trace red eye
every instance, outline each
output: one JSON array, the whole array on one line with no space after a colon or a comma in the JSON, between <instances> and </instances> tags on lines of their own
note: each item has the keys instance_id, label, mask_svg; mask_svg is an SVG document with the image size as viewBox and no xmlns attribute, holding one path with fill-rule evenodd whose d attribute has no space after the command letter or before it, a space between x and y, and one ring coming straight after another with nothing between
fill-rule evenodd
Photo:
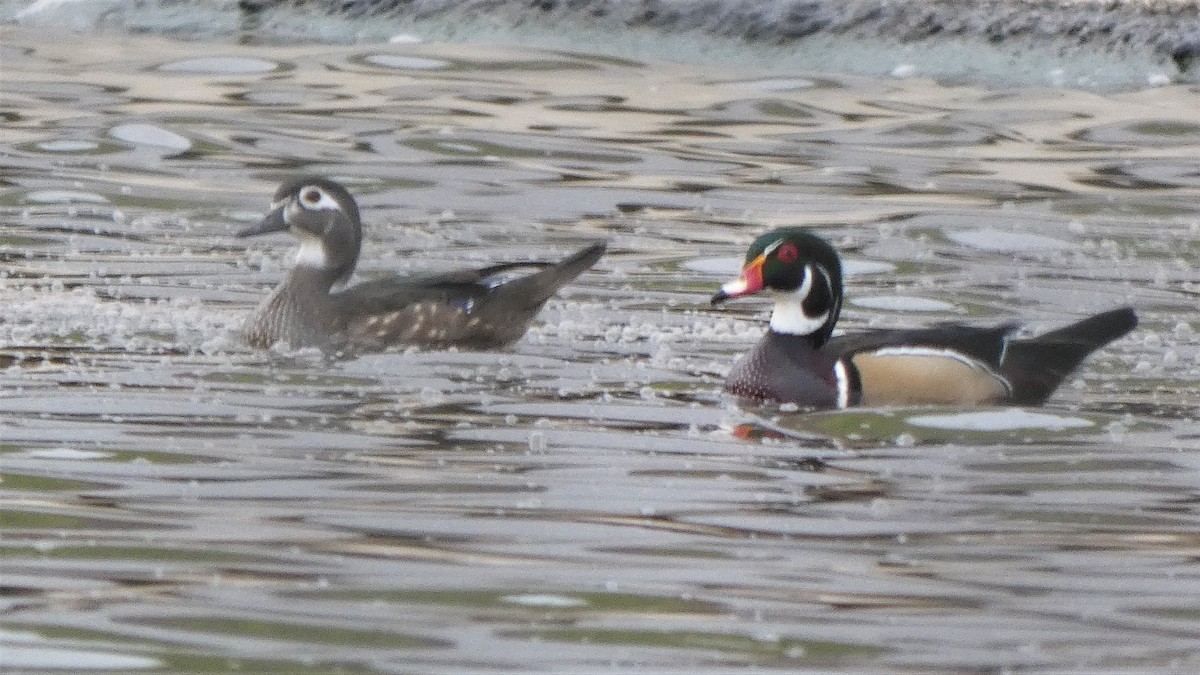
<instances>
[{"instance_id":1,"label":"red eye","mask_svg":"<svg viewBox=\"0 0 1200 675\"><path fill-rule=\"evenodd\" d=\"M784 263L791 263L797 260L799 254L797 246L791 242L780 245L776 253L777 259Z\"/></svg>"},{"instance_id":2,"label":"red eye","mask_svg":"<svg viewBox=\"0 0 1200 675\"><path fill-rule=\"evenodd\" d=\"M319 203L322 196L319 190L314 189L310 189L303 192L302 197L301 196L303 202L309 205L315 205Z\"/></svg>"}]
</instances>

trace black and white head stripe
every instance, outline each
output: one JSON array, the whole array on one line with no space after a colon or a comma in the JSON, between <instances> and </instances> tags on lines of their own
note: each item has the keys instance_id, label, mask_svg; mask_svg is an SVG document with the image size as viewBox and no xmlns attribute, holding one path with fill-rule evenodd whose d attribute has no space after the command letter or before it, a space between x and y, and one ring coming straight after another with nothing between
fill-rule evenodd
<instances>
[{"instance_id":1,"label":"black and white head stripe","mask_svg":"<svg viewBox=\"0 0 1200 675\"><path fill-rule=\"evenodd\" d=\"M830 328L840 312L841 300L840 294L835 291L833 279L825 267L819 264L808 264L803 266L800 285L793 291L776 290L776 305L770 321L771 328L776 332L793 335L811 335L819 333Z\"/></svg>"},{"instance_id":2,"label":"black and white head stripe","mask_svg":"<svg viewBox=\"0 0 1200 675\"><path fill-rule=\"evenodd\" d=\"M809 335L821 329L829 318L828 277L823 271L815 272L813 265L805 265L802 269L802 279L798 288L792 291L775 291L776 298L775 307L770 320L770 326L777 333L793 335ZM811 297L814 292L822 297L815 302L811 301ZM818 274L822 275L821 279L815 283ZM815 310L820 313L809 313ZM823 311L817 309L823 306ZM818 288L814 291L814 285Z\"/></svg>"}]
</instances>

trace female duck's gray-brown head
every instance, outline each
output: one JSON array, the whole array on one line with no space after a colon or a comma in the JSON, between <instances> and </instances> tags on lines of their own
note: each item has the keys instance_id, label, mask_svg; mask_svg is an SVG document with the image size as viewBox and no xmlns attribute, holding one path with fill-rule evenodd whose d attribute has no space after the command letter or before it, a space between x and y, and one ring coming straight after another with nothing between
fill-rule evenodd
<instances>
[{"instance_id":1,"label":"female duck's gray-brown head","mask_svg":"<svg viewBox=\"0 0 1200 675\"><path fill-rule=\"evenodd\" d=\"M799 228L780 228L761 236L750 246L739 278L722 286L712 299L714 305L729 299L767 292L775 298L775 305L770 322L771 328L776 333L808 337L817 347L824 344L829 338L838 319L842 302L842 270L838 254L827 242L815 235Z\"/></svg>"},{"instance_id":2,"label":"female duck's gray-brown head","mask_svg":"<svg viewBox=\"0 0 1200 675\"><path fill-rule=\"evenodd\" d=\"M300 272L317 272L328 277L330 286L346 283L354 271L361 246L361 223L358 207L352 195L341 185L325 178L310 176L296 179L283 184L274 195L268 214L256 225L238 232L240 238L287 230L301 242L296 259L296 269Z\"/></svg>"}]
</instances>

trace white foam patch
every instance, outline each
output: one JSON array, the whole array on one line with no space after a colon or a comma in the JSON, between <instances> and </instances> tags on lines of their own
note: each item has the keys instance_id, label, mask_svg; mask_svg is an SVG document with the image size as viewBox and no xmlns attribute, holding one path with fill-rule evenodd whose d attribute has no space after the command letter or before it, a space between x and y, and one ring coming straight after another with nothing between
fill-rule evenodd
<instances>
[{"instance_id":1,"label":"white foam patch","mask_svg":"<svg viewBox=\"0 0 1200 675\"><path fill-rule=\"evenodd\" d=\"M416 70L434 70L446 68L450 65L447 61L436 59L406 56L387 54L373 54L366 57L366 61L373 64L390 68Z\"/></svg>"},{"instance_id":2,"label":"white foam patch","mask_svg":"<svg viewBox=\"0 0 1200 675\"><path fill-rule=\"evenodd\" d=\"M920 427L950 430L973 431L1002 431L1035 430L1060 431L1074 429L1094 427L1096 423L1083 418L1031 412L1018 408L1009 408L1001 410L951 414L914 416L907 419L908 424Z\"/></svg>"},{"instance_id":3,"label":"white foam patch","mask_svg":"<svg viewBox=\"0 0 1200 675\"><path fill-rule=\"evenodd\" d=\"M204 74L251 74L272 72L278 68L278 63L261 59L244 57L203 57L164 64L159 70L167 72Z\"/></svg>"},{"instance_id":4,"label":"white foam patch","mask_svg":"<svg viewBox=\"0 0 1200 675\"><path fill-rule=\"evenodd\" d=\"M25 200L36 203L45 204L92 203L97 204L107 203L108 199L98 194L80 191L54 190L46 190L28 193Z\"/></svg>"},{"instance_id":5,"label":"white foam patch","mask_svg":"<svg viewBox=\"0 0 1200 675\"><path fill-rule=\"evenodd\" d=\"M956 306L949 303L931 299L909 296L869 296L867 297L858 297L850 299L850 303L856 306L873 309L913 312L957 312Z\"/></svg>"},{"instance_id":6,"label":"white foam patch","mask_svg":"<svg viewBox=\"0 0 1200 675\"><path fill-rule=\"evenodd\" d=\"M999 253L1009 253L1064 250L1071 247L1071 243L1040 235L1014 232L1005 232L993 229L984 229L964 232L949 232L945 235L954 242L980 250Z\"/></svg>"},{"instance_id":7,"label":"white foam patch","mask_svg":"<svg viewBox=\"0 0 1200 675\"><path fill-rule=\"evenodd\" d=\"M588 602L582 599L574 597L548 594L525 594L505 596L500 600L507 603L535 607L572 608L588 606Z\"/></svg>"},{"instance_id":8,"label":"white foam patch","mask_svg":"<svg viewBox=\"0 0 1200 675\"><path fill-rule=\"evenodd\" d=\"M153 146L177 152L182 152L188 150L192 147L191 141L183 136L151 124L141 123L131 123L117 126L110 130L109 134L114 138L131 144Z\"/></svg>"}]
</instances>

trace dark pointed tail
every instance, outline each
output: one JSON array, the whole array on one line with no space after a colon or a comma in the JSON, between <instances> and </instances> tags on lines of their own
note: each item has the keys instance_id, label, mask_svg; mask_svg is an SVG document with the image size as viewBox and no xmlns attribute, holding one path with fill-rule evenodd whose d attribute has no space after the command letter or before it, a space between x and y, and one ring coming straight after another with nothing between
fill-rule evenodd
<instances>
[{"instance_id":1,"label":"dark pointed tail","mask_svg":"<svg viewBox=\"0 0 1200 675\"><path fill-rule=\"evenodd\" d=\"M1012 341L1009 345L1000 373L1012 384L1012 402L1024 405L1042 404L1070 373L1093 351L1129 333L1139 323L1133 308L1126 307L1102 313L1063 328L1033 338Z\"/></svg>"},{"instance_id":2,"label":"dark pointed tail","mask_svg":"<svg viewBox=\"0 0 1200 675\"><path fill-rule=\"evenodd\" d=\"M502 287L505 293L511 297L520 297L519 305L531 309L537 309L562 287L593 266L606 252L607 244L597 243L578 252L531 275L509 282Z\"/></svg>"}]
</instances>

